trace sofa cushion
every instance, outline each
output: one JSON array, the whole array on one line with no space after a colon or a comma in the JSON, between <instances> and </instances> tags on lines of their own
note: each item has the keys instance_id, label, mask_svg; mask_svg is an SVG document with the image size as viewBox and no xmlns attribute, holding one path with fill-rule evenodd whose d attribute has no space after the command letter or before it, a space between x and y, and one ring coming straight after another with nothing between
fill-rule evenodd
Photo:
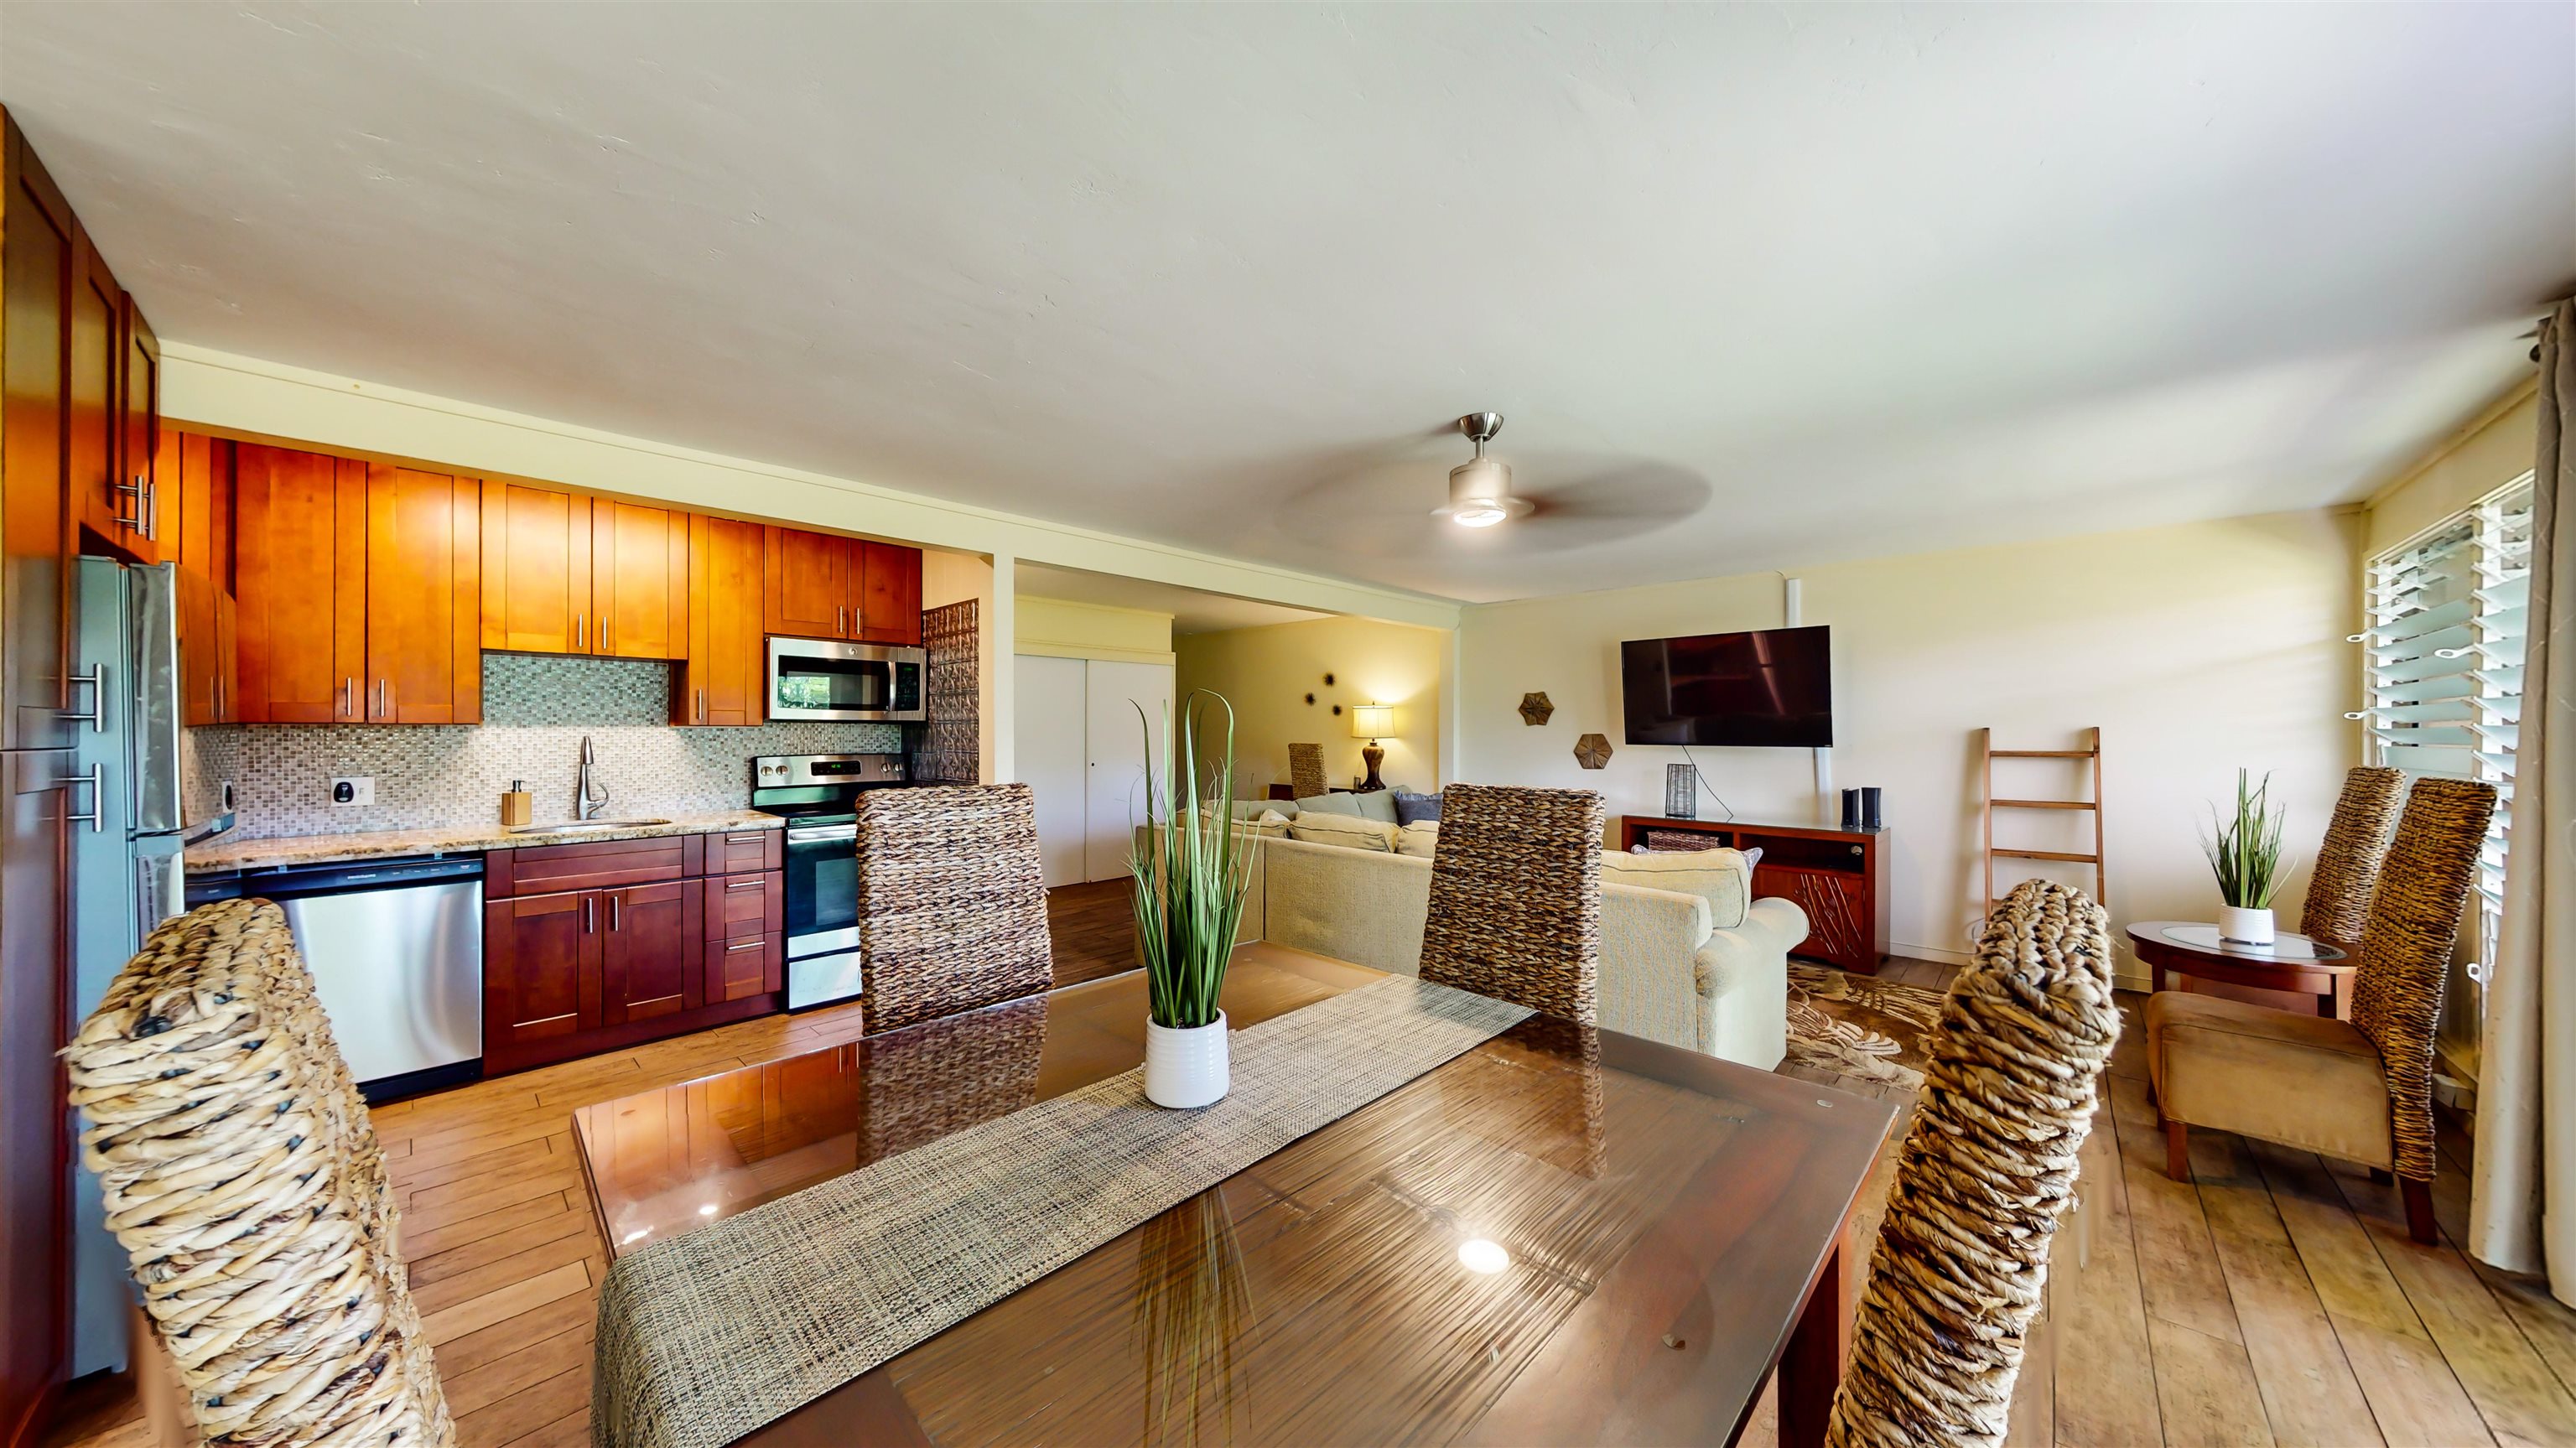
<instances>
[{"instance_id":1,"label":"sofa cushion","mask_svg":"<svg viewBox=\"0 0 2576 1448\"><path fill-rule=\"evenodd\" d=\"M1375 820L1392 826L1400 823L1394 794L1390 789L1357 793L1344 797L1356 800L1362 817Z\"/></svg>"},{"instance_id":2,"label":"sofa cushion","mask_svg":"<svg viewBox=\"0 0 2576 1448\"><path fill-rule=\"evenodd\" d=\"M1391 852L1394 846L1395 827L1383 822L1338 814L1301 810L1300 814L1288 823L1288 834L1294 840L1379 852Z\"/></svg>"},{"instance_id":3,"label":"sofa cushion","mask_svg":"<svg viewBox=\"0 0 2576 1448\"><path fill-rule=\"evenodd\" d=\"M1421 794L1398 791L1390 791L1399 827L1422 822L1436 822L1440 819L1441 797L1438 793Z\"/></svg>"},{"instance_id":4,"label":"sofa cushion","mask_svg":"<svg viewBox=\"0 0 2576 1448\"><path fill-rule=\"evenodd\" d=\"M1395 849L1397 853L1424 858L1432 858L1436 855L1438 823L1435 819L1399 825Z\"/></svg>"},{"instance_id":5,"label":"sofa cushion","mask_svg":"<svg viewBox=\"0 0 2576 1448\"><path fill-rule=\"evenodd\" d=\"M2167 990L2154 993L2147 1003L2150 1073L2166 1115L2184 1122L2272 1141L2383 1169L2392 1166L2393 1140L2389 1097L2379 1050L2350 1022L2258 1006L2217 996Z\"/></svg>"},{"instance_id":6,"label":"sofa cushion","mask_svg":"<svg viewBox=\"0 0 2576 1448\"><path fill-rule=\"evenodd\" d=\"M1731 930L1743 924L1750 899L1751 869L1739 851L1723 849L1634 853L1605 853L1602 864L1603 881L1700 895L1708 903L1712 927Z\"/></svg>"},{"instance_id":7,"label":"sofa cushion","mask_svg":"<svg viewBox=\"0 0 2576 1448\"><path fill-rule=\"evenodd\" d=\"M1353 817L1364 817L1357 796L1349 794L1329 794L1295 800L1298 814L1313 813L1331 814Z\"/></svg>"}]
</instances>

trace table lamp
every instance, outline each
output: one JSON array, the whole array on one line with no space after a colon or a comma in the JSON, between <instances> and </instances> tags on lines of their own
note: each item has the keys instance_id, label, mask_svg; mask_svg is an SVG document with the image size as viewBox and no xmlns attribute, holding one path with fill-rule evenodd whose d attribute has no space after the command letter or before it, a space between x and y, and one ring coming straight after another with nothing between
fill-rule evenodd
<instances>
[{"instance_id":1,"label":"table lamp","mask_svg":"<svg viewBox=\"0 0 2576 1448\"><path fill-rule=\"evenodd\" d=\"M1353 737L1369 740L1361 752L1367 771L1365 780L1357 787L1360 792L1380 791L1387 788L1379 773L1385 750L1376 742L1381 736L1393 732L1391 707L1380 704L1355 705L1351 711Z\"/></svg>"}]
</instances>

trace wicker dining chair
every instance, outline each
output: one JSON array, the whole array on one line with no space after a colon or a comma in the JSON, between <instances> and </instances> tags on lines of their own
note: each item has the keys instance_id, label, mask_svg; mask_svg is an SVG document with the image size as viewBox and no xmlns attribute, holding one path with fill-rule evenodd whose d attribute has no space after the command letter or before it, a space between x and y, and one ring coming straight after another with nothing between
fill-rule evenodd
<instances>
[{"instance_id":1,"label":"wicker dining chair","mask_svg":"<svg viewBox=\"0 0 2576 1448\"><path fill-rule=\"evenodd\" d=\"M1019 783L868 791L857 803L858 911L863 966L861 999L864 1032L872 1034L1045 991L1054 983L1046 901L1030 786Z\"/></svg>"},{"instance_id":2,"label":"wicker dining chair","mask_svg":"<svg viewBox=\"0 0 2576 1448\"><path fill-rule=\"evenodd\" d=\"M149 1322L171 1355L201 1438L208 1443L317 1443L444 1448L455 1434L395 1243L396 1209L367 1109L338 1051L281 911L265 900L211 903L154 931L64 1052L85 1163L101 1182L108 1222L128 1253Z\"/></svg>"},{"instance_id":3,"label":"wicker dining chair","mask_svg":"<svg viewBox=\"0 0 2576 1448\"><path fill-rule=\"evenodd\" d=\"M2403 773L2394 767L2358 766L2349 771L2313 866L2299 932L2348 952L2356 951L2365 927L2372 895L2403 798Z\"/></svg>"},{"instance_id":4,"label":"wicker dining chair","mask_svg":"<svg viewBox=\"0 0 2576 1448\"><path fill-rule=\"evenodd\" d=\"M1419 978L1525 1006L1586 1025L1597 1023L1601 851L1606 812L1602 795L1587 791L1451 784L1444 791L1419 968Z\"/></svg>"},{"instance_id":5,"label":"wicker dining chair","mask_svg":"<svg viewBox=\"0 0 2576 1448\"><path fill-rule=\"evenodd\" d=\"M1322 761L1321 745L1316 743L1292 743L1288 746L1292 789L1296 799L1314 798L1325 795L1329 788Z\"/></svg>"},{"instance_id":6,"label":"wicker dining chair","mask_svg":"<svg viewBox=\"0 0 2576 1448\"><path fill-rule=\"evenodd\" d=\"M1991 913L1970 964L1957 975L1932 1036L1921 1101L1904 1145L1853 1326L1851 1352L1826 1431L1833 1448L1915 1448L2001 1444L2031 1322L2041 1309L2050 1243L2074 1196L2080 1152L2096 1112L2100 1082L2120 1030L2105 912L2077 889L2033 879L2017 886Z\"/></svg>"},{"instance_id":7,"label":"wicker dining chair","mask_svg":"<svg viewBox=\"0 0 2576 1448\"><path fill-rule=\"evenodd\" d=\"M2497 797L2490 783L2423 778L2414 782L2378 879L2359 948L2350 1021L2266 1008L2210 995L2163 990L2148 1000L2149 1066L2167 1136L2168 1173L2189 1181L2188 1130L2196 1125L2297 1147L2396 1174L2412 1238L2427 1245L2437 1240L2430 1193L2436 1161L2431 1086L2435 1028L2458 930Z\"/></svg>"}]
</instances>

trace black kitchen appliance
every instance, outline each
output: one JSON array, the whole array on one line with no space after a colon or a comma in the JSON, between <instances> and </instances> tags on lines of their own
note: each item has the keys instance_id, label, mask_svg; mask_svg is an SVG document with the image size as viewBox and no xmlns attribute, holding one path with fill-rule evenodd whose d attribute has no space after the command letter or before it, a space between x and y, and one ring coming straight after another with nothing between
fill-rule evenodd
<instances>
[{"instance_id":1,"label":"black kitchen appliance","mask_svg":"<svg viewBox=\"0 0 2576 1448\"><path fill-rule=\"evenodd\" d=\"M785 819L784 882L787 1005L793 1011L846 1000L858 995L863 977L858 925L858 866L855 848L857 798L864 790L907 784L903 755L869 753L758 757L753 760L752 808Z\"/></svg>"}]
</instances>

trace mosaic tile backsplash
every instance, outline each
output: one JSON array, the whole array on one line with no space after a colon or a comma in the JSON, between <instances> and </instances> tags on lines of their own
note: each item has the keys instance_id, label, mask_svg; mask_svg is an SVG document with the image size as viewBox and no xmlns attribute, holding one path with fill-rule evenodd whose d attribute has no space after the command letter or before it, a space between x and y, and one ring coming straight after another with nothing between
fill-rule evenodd
<instances>
[{"instance_id":1,"label":"mosaic tile backsplash","mask_svg":"<svg viewBox=\"0 0 2576 1448\"><path fill-rule=\"evenodd\" d=\"M571 818L581 739L587 733L596 748L595 778L610 790L603 816L631 817L741 809L748 801L750 757L771 754L902 751L906 743L901 725L861 723L775 723L753 728L677 728L668 724L670 665L663 662L487 653L484 657L484 725L471 726L238 725L186 730L182 760L192 819L212 815L219 781L236 784L237 833L244 838L470 825L497 818L500 795L515 778L529 782L538 822ZM372 806L334 806L328 782L341 776L373 778Z\"/></svg>"}]
</instances>

